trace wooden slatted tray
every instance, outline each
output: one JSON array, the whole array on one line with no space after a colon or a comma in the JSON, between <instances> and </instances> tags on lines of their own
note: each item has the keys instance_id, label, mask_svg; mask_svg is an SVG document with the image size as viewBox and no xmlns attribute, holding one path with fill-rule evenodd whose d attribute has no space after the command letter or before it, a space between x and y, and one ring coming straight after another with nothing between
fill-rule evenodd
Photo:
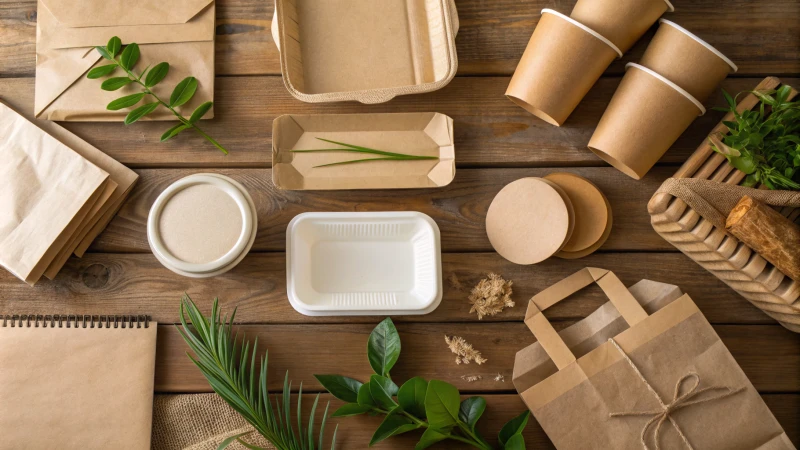
<instances>
[{"instance_id":1,"label":"wooden slatted tray","mask_svg":"<svg viewBox=\"0 0 800 450\"><path fill-rule=\"evenodd\" d=\"M669 194L658 193L653 196L648 205L652 225L656 232L678 249L739 293L757 307L792 331L800 333L800 284L786 276L754 251L701 216L683 201ZM742 184L746 175L732 167L723 156L714 151L706 139L676 173L674 178L690 178L707 179L732 184ZM769 77L762 81L754 90L771 90L781 86L779 78ZM755 95L751 94L740 101L737 108L740 112L757 106L759 102ZM782 208L781 213L797 222L800 217L800 208ZM721 121L710 133L727 133L728 129ZM734 120L730 112L723 120Z\"/></svg>"}]
</instances>

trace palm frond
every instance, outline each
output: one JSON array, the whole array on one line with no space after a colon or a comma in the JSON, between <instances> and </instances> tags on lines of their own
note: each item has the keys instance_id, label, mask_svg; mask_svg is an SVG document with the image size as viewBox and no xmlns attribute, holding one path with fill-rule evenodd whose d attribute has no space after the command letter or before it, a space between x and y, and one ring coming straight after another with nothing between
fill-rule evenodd
<instances>
[{"instance_id":1,"label":"palm frond","mask_svg":"<svg viewBox=\"0 0 800 450\"><path fill-rule=\"evenodd\" d=\"M221 319L218 300L214 300L211 317L205 317L188 295L184 294L181 301L179 333L195 355L187 354L192 361L201 371L214 391L222 398L269 442L280 450L315 450L314 437L314 418L319 397L314 401L306 429L303 423L301 412L302 402L302 383L298 394L297 413L297 432L293 427L291 419L291 382L287 371L284 381L283 394L274 396L274 407L268 391L268 352L258 359L258 340L248 341L243 334L240 340L238 331L234 334L233 326L236 310L232 314ZM226 439L218 448L223 449L235 441L250 449L259 448L243 441L240 435ZM322 420L319 435L319 450L323 450L324 428L327 417L329 403L325 410L325 415ZM330 448L335 448L336 431ZM255 365L260 361L259 368Z\"/></svg>"}]
</instances>

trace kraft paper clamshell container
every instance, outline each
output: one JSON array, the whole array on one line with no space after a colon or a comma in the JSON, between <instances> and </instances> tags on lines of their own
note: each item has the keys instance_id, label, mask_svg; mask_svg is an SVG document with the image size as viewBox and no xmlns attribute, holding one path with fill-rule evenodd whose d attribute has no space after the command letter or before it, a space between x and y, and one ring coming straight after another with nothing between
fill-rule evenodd
<instances>
[{"instance_id":1,"label":"kraft paper clamshell container","mask_svg":"<svg viewBox=\"0 0 800 450\"><path fill-rule=\"evenodd\" d=\"M738 68L732 61L718 50L709 44L682 27L668 20L661 19L659 28L644 54L640 64L660 74L684 89L701 102L706 101L728 74L737 72Z\"/></svg>"},{"instance_id":2,"label":"kraft paper clamshell container","mask_svg":"<svg viewBox=\"0 0 800 450\"><path fill-rule=\"evenodd\" d=\"M440 303L442 296L442 283L439 228L428 215L416 212L333 212L329 213L306 213L296 216L287 227L287 292L291 305L299 312L308 316L425 314L432 312Z\"/></svg>"},{"instance_id":3,"label":"kraft paper clamshell container","mask_svg":"<svg viewBox=\"0 0 800 450\"><path fill-rule=\"evenodd\" d=\"M180 275L193 278L208 278L228 272L242 261L253 245L257 231L257 212L252 198L242 185L229 177L211 173L192 175L177 181L162 192L153 204L148 217L148 241L155 256L165 267Z\"/></svg>"},{"instance_id":4,"label":"kraft paper clamshell container","mask_svg":"<svg viewBox=\"0 0 800 450\"><path fill-rule=\"evenodd\" d=\"M705 109L701 103L687 92L668 79L645 67L630 62L624 77L605 112L588 145L596 155L627 175L637 180L642 178L675 142L697 116L705 113Z\"/></svg>"},{"instance_id":5,"label":"kraft paper clamshell container","mask_svg":"<svg viewBox=\"0 0 800 450\"><path fill-rule=\"evenodd\" d=\"M286 87L295 98L310 103L353 101L370 104L387 102L397 96L435 91L447 85L457 73L457 58L455 40L459 25L454 0L385 0L377 2L373 0L277 0L272 29L273 37L280 52L281 69Z\"/></svg>"},{"instance_id":6,"label":"kraft paper clamshell container","mask_svg":"<svg viewBox=\"0 0 800 450\"><path fill-rule=\"evenodd\" d=\"M614 43L623 53L628 51L663 14L668 11L673 12L675 7L667 0L579 0L571 13L570 17L596 31Z\"/></svg>"},{"instance_id":7,"label":"kraft paper clamshell container","mask_svg":"<svg viewBox=\"0 0 800 450\"><path fill-rule=\"evenodd\" d=\"M382 189L442 187L452 182L456 172L454 149L453 120L448 116L437 113L403 113L395 114L311 115L285 115L277 118L273 123L273 182L279 189L298 190ZM338 146L321 141L317 137L347 144L362 146L384 151L427 156L438 156L440 160L396 161L371 162L325 167L313 167L320 165L376 156L350 152L322 153L293 153L292 150L338 148Z\"/></svg>"},{"instance_id":8,"label":"kraft paper clamshell container","mask_svg":"<svg viewBox=\"0 0 800 450\"><path fill-rule=\"evenodd\" d=\"M506 96L513 102L546 122L560 127L615 58L622 56L622 52L610 41L597 32L575 20L553 10L545 9L506 91Z\"/></svg>"}]
</instances>

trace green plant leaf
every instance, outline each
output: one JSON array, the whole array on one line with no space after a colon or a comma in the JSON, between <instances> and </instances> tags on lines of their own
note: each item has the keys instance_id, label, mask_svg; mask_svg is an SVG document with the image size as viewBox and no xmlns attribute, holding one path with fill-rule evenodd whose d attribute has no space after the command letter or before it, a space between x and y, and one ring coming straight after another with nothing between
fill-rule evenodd
<instances>
[{"instance_id":1,"label":"green plant leaf","mask_svg":"<svg viewBox=\"0 0 800 450\"><path fill-rule=\"evenodd\" d=\"M755 172L757 167L752 157L741 155L742 156L730 158L730 160L733 166L744 173L749 175Z\"/></svg>"},{"instance_id":2,"label":"green plant leaf","mask_svg":"<svg viewBox=\"0 0 800 450\"><path fill-rule=\"evenodd\" d=\"M325 389L329 391L332 395L338 399L348 403L357 403L359 389L362 385L362 383L354 379L338 375L314 375L315 377Z\"/></svg>"},{"instance_id":3,"label":"green plant leaf","mask_svg":"<svg viewBox=\"0 0 800 450\"><path fill-rule=\"evenodd\" d=\"M508 439L504 445L503 450L524 450L526 449L524 437L519 433L512 436Z\"/></svg>"},{"instance_id":4,"label":"green plant leaf","mask_svg":"<svg viewBox=\"0 0 800 450\"><path fill-rule=\"evenodd\" d=\"M189 128L189 127L183 124L179 124L174 126L169 129L161 136L160 141L164 142L176 136L182 132Z\"/></svg>"},{"instance_id":5,"label":"green plant leaf","mask_svg":"<svg viewBox=\"0 0 800 450\"><path fill-rule=\"evenodd\" d=\"M428 384L425 400L425 409L428 420L431 427L439 429L444 429L452 426L456 424L458 419L460 404L460 395L458 389L454 386L448 383L437 380L431 380Z\"/></svg>"},{"instance_id":6,"label":"green plant leaf","mask_svg":"<svg viewBox=\"0 0 800 450\"><path fill-rule=\"evenodd\" d=\"M117 69L117 65L113 64L108 64L110 65L99 66L92 69L87 73L87 78L92 79L97 79L111 74Z\"/></svg>"},{"instance_id":7,"label":"green plant leaf","mask_svg":"<svg viewBox=\"0 0 800 450\"><path fill-rule=\"evenodd\" d=\"M722 91L725 99L729 107L734 110L736 109L736 103L732 96L731 95L723 89Z\"/></svg>"},{"instance_id":8,"label":"green plant leaf","mask_svg":"<svg viewBox=\"0 0 800 450\"><path fill-rule=\"evenodd\" d=\"M385 409L393 409L398 405L392 397L397 394L399 389L394 382L387 378L376 375L372 375L369 384L370 394L377 404Z\"/></svg>"},{"instance_id":9,"label":"green plant leaf","mask_svg":"<svg viewBox=\"0 0 800 450\"><path fill-rule=\"evenodd\" d=\"M106 48L109 54L114 57L119 54L120 48L121 50L122 43L119 37L115 36L108 41Z\"/></svg>"},{"instance_id":10,"label":"green plant leaf","mask_svg":"<svg viewBox=\"0 0 800 450\"><path fill-rule=\"evenodd\" d=\"M101 55L104 59L109 60L114 60L114 58L108 51L105 47L100 46L96 46L95 48Z\"/></svg>"},{"instance_id":11,"label":"green plant leaf","mask_svg":"<svg viewBox=\"0 0 800 450\"><path fill-rule=\"evenodd\" d=\"M530 415L530 411L526 411L505 424L499 433L498 438L501 445L505 446L508 441L516 434L521 434L527 424Z\"/></svg>"},{"instance_id":12,"label":"green plant leaf","mask_svg":"<svg viewBox=\"0 0 800 450\"><path fill-rule=\"evenodd\" d=\"M386 377L399 358L401 350L401 344L399 335L391 319L388 317L375 327L369 336L367 353L370 365L376 374Z\"/></svg>"},{"instance_id":13,"label":"green plant leaf","mask_svg":"<svg viewBox=\"0 0 800 450\"><path fill-rule=\"evenodd\" d=\"M251 431L247 432L246 432L231 436L225 439L221 442L217 448L217 450L223 450L236 441L240 438L253 432Z\"/></svg>"},{"instance_id":14,"label":"green plant leaf","mask_svg":"<svg viewBox=\"0 0 800 450\"><path fill-rule=\"evenodd\" d=\"M373 407L378 406L370 392L370 383L368 382L361 386L358 390L357 399L357 403L361 406L366 406Z\"/></svg>"},{"instance_id":15,"label":"green plant leaf","mask_svg":"<svg viewBox=\"0 0 800 450\"><path fill-rule=\"evenodd\" d=\"M364 414L371 410L371 406L364 406L354 403L347 403L339 408L333 413L331 417L346 417L359 415Z\"/></svg>"},{"instance_id":16,"label":"green plant leaf","mask_svg":"<svg viewBox=\"0 0 800 450\"><path fill-rule=\"evenodd\" d=\"M107 105L107 109L112 111L116 111L125 108L131 107L137 104L144 98L145 94L143 93L138 93L119 98L111 102Z\"/></svg>"},{"instance_id":17,"label":"green plant leaf","mask_svg":"<svg viewBox=\"0 0 800 450\"><path fill-rule=\"evenodd\" d=\"M115 91L131 83L133 81L127 77L115 77L105 80L101 85L101 89L107 91Z\"/></svg>"},{"instance_id":18,"label":"green plant leaf","mask_svg":"<svg viewBox=\"0 0 800 450\"><path fill-rule=\"evenodd\" d=\"M420 441L415 445L415 450L422 450L427 448L439 442L449 438L449 431L447 432L439 430L432 428L427 428L421 437Z\"/></svg>"},{"instance_id":19,"label":"green plant leaf","mask_svg":"<svg viewBox=\"0 0 800 450\"><path fill-rule=\"evenodd\" d=\"M138 44L132 43L125 47L120 57L120 63L123 68L127 70L131 70L135 65L138 61L140 54L140 50Z\"/></svg>"},{"instance_id":20,"label":"green plant leaf","mask_svg":"<svg viewBox=\"0 0 800 450\"><path fill-rule=\"evenodd\" d=\"M124 120L125 125L129 125L136 122L148 114L152 113L160 104L157 102L153 102L141 106L135 109L128 114Z\"/></svg>"},{"instance_id":21,"label":"green plant leaf","mask_svg":"<svg viewBox=\"0 0 800 450\"><path fill-rule=\"evenodd\" d=\"M210 110L214 103L210 101L202 104L197 107L190 117L189 122L193 124L198 121Z\"/></svg>"},{"instance_id":22,"label":"green plant leaf","mask_svg":"<svg viewBox=\"0 0 800 450\"><path fill-rule=\"evenodd\" d=\"M168 63L162 62L152 68L147 75L145 79L145 85L148 87L154 87L164 79L167 75L170 67Z\"/></svg>"},{"instance_id":23,"label":"green plant leaf","mask_svg":"<svg viewBox=\"0 0 800 450\"><path fill-rule=\"evenodd\" d=\"M369 444L371 446L390 437L418 429L422 426L416 424L406 417L398 414L390 413L383 421L373 435Z\"/></svg>"},{"instance_id":24,"label":"green plant leaf","mask_svg":"<svg viewBox=\"0 0 800 450\"><path fill-rule=\"evenodd\" d=\"M421 419L426 419L425 408L425 398L428 387L427 381L420 377L415 377L410 379L400 387L397 396L399 405L407 412Z\"/></svg>"},{"instance_id":25,"label":"green plant leaf","mask_svg":"<svg viewBox=\"0 0 800 450\"><path fill-rule=\"evenodd\" d=\"M172 107L177 107L189 102L195 93L198 85L197 79L193 77L187 77L177 84L170 97L169 105Z\"/></svg>"},{"instance_id":26,"label":"green plant leaf","mask_svg":"<svg viewBox=\"0 0 800 450\"><path fill-rule=\"evenodd\" d=\"M485 410L486 406L486 402L484 398L480 397L471 397L461 402L459 413L459 420L469 426L470 430L474 432L476 423L480 418Z\"/></svg>"}]
</instances>

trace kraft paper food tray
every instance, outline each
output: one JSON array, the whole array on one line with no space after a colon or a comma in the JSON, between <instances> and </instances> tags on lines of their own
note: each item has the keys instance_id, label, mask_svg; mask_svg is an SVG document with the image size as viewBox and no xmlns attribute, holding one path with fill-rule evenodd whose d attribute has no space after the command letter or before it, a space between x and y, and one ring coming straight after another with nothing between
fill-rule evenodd
<instances>
[{"instance_id":1,"label":"kraft paper food tray","mask_svg":"<svg viewBox=\"0 0 800 450\"><path fill-rule=\"evenodd\" d=\"M402 113L398 114L308 115L285 115L277 118L273 123L273 182L279 189L298 190L385 189L442 187L452 182L456 171L454 149L453 120L448 116L438 113ZM312 167L323 164L372 157L359 153L294 153L290 150L331 148L337 146L315 139L318 137L384 151L416 155L439 156L439 160L369 162L329 167Z\"/></svg>"},{"instance_id":2,"label":"kraft paper food tray","mask_svg":"<svg viewBox=\"0 0 800 450\"><path fill-rule=\"evenodd\" d=\"M214 50L215 28L215 0L185 0L167 3L160 0L140 0L135 2L122 0L85 0L77 8L74 0L39 0L37 8L36 77L34 114L38 118L63 121L122 121L131 109L108 111L105 106L114 99L141 91L140 86L133 84L112 92L100 90L101 80L85 78L90 69L107 63L93 47L105 45L112 36L119 36L124 45L135 42L141 46L141 57L135 67L137 75L146 67L164 61L170 62L170 73L153 91L162 98L168 98L173 87L183 78L194 75L199 82L196 94L190 102L178 109L187 115L203 102L212 101L214 97L215 54ZM142 120L175 120L167 109L159 109ZM213 118L213 108L204 118ZM118 69L113 76L120 76L123 72Z\"/></svg>"},{"instance_id":3,"label":"kraft paper food tray","mask_svg":"<svg viewBox=\"0 0 800 450\"><path fill-rule=\"evenodd\" d=\"M344 101L358 101L362 103L384 103L396 96L429 92L440 89L450 82L457 72L457 60L455 37L459 25L454 0L330 0L323 2L316 0L277 0L272 28L273 38L280 52L281 68L285 85L292 95L302 101L312 103Z\"/></svg>"}]
</instances>

